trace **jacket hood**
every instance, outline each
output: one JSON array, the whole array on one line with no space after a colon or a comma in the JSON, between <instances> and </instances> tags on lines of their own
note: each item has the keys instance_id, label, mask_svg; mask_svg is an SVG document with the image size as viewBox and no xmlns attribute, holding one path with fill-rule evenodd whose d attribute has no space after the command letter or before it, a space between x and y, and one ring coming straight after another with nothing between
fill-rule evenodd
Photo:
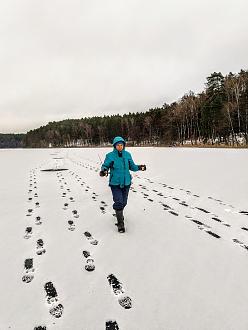
<instances>
[{"instance_id":1,"label":"jacket hood","mask_svg":"<svg viewBox=\"0 0 248 330\"><path fill-rule=\"evenodd\" d=\"M119 142L123 142L124 144L124 149L125 147L126 142L122 137L118 136L114 138L113 143L113 147L115 147L115 144Z\"/></svg>"}]
</instances>

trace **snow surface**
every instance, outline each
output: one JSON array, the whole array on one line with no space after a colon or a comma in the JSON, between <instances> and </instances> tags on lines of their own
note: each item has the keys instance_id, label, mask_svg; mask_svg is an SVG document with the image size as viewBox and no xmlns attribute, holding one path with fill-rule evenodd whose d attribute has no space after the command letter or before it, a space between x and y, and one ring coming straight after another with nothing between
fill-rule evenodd
<instances>
[{"instance_id":1,"label":"snow surface","mask_svg":"<svg viewBox=\"0 0 248 330\"><path fill-rule=\"evenodd\" d=\"M37 326L46 326L46 330L106 330L106 321L115 320L121 330L248 330L247 300L248 296L248 230L248 215L239 212L248 210L248 178L247 173L248 155L246 150L150 148L129 148L136 164L147 164L147 171L133 173L133 183L129 196L129 202L125 210L126 234L119 234L114 224L116 220L113 216L111 191L108 185L108 179L99 176L100 161L110 149L78 149L0 150L0 218L1 222L0 253L1 277L0 286L0 329L30 330ZM64 306L63 315L59 318L50 315L44 285L50 281L55 285L59 302ZM124 309L119 303L107 279L111 273L122 283L123 294L132 299L132 309ZM23 283L24 260L33 257L34 277L30 283ZM85 270L87 260L83 255L83 251L89 251L96 269L90 273ZM43 239L46 252L40 255L36 254L37 239ZM93 245L84 234L89 231L99 244ZM69 168L62 172L41 172L49 168ZM32 227L31 238L25 239L25 228ZM75 231L68 230L68 219L75 222ZM72 210L78 210L79 218L73 217ZM37 226L35 218L41 216L41 224ZM33 209L31 216L27 216L29 208ZM63 209L64 203L68 203L68 209ZM213 237L211 233L218 234L220 238ZM35 207L37 201L41 206Z\"/></svg>"}]
</instances>

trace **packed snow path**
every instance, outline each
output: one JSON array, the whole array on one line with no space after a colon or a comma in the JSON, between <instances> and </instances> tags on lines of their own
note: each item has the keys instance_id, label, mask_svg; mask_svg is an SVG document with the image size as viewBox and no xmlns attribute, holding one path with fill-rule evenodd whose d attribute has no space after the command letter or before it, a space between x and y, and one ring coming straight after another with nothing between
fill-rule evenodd
<instances>
[{"instance_id":1,"label":"packed snow path","mask_svg":"<svg viewBox=\"0 0 248 330\"><path fill-rule=\"evenodd\" d=\"M248 294L247 282L248 268L248 205L244 203L247 195L247 176L245 168L248 158L246 150L216 150L148 148L132 149L131 150L135 163L146 163L148 171L133 173L133 184L130 191L128 205L124 212L126 228L126 234L118 234L112 208L112 198L107 179L99 177L100 164L99 157L103 159L108 149L1 150L1 264L0 329L37 329L94 330L103 329L136 330L182 330L195 329L242 330L248 328L246 305ZM214 172L210 170L214 157ZM229 158L229 162L222 163L225 157Z\"/></svg>"}]
</instances>

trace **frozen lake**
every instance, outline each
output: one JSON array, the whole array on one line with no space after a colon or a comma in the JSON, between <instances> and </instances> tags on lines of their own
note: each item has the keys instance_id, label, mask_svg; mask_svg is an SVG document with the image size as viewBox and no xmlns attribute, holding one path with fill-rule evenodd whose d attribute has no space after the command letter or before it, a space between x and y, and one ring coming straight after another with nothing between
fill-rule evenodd
<instances>
[{"instance_id":1,"label":"frozen lake","mask_svg":"<svg viewBox=\"0 0 248 330\"><path fill-rule=\"evenodd\" d=\"M105 330L107 321L109 329L132 330L248 330L247 304L248 294L248 176L247 172L248 150L222 149L158 148L128 148L136 164L147 164L147 172L133 172L133 182L129 195L129 202L124 212L126 228L126 234L118 234L112 208L112 197L107 178L99 177L100 162L112 148L93 148L89 149L39 149L0 150L0 219L1 223L0 252L1 271L0 280L0 330L32 330L39 326L47 330ZM40 170L48 169L65 168L69 170L58 172L44 172ZM85 271L85 265L96 267L93 271Z\"/></svg>"}]
</instances>

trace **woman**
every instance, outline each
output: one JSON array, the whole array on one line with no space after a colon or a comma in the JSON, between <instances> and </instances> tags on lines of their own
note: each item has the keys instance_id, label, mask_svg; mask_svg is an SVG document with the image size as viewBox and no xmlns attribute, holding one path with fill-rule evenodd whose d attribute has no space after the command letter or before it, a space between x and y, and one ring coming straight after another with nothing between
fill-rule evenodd
<instances>
[{"instance_id":1,"label":"woman","mask_svg":"<svg viewBox=\"0 0 248 330\"><path fill-rule=\"evenodd\" d=\"M136 165L133 160L131 154L125 150L125 146L126 142L123 138L118 136L114 138L113 143L114 150L107 154L104 162L101 167L100 176L108 176L108 170L110 169L109 185L112 191L113 198L114 202L113 207L116 213L118 230L120 232L125 232L123 210L127 203L128 195L131 183L131 176L129 171L139 171L137 170L146 171L146 165Z\"/></svg>"}]
</instances>

